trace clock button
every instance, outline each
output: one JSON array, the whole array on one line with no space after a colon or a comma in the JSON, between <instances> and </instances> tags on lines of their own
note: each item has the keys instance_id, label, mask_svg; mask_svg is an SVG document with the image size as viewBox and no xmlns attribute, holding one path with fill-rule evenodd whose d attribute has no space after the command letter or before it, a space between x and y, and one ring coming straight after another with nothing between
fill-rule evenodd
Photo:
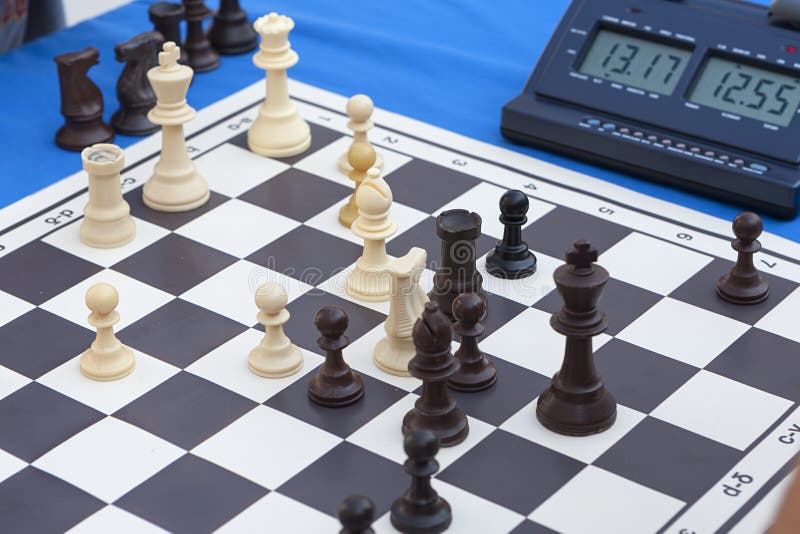
<instances>
[{"instance_id":1,"label":"clock button","mask_svg":"<svg viewBox=\"0 0 800 534\"><path fill-rule=\"evenodd\" d=\"M637 131L633 133L633 136L637 138L640 138L644 136L643 132L639 131Z\"/></svg>"},{"instance_id":2,"label":"clock button","mask_svg":"<svg viewBox=\"0 0 800 534\"><path fill-rule=\"evenodd\" d=\"M677 148L682 150L686 149L686 144L684 143L678 143L676 146Z\"/></svg>"},{"instance_id":3,"label":"clock button","mask_svg":"<svg viewBox=\"0 0 800 534\"><path fill-rule=\"evenodd\" d=\"M715 153L712 151L707 151L703 154L708 157L713 158L715 157Z\"/></svg>"},{"instance_id":4,"label":"clock button","mask_svg":"<svg viewBox=\"0 0 800 534\"><path fill-rule=\"evenodd\" d=\"M596 126L600 126L601 122L600 120L596 119L587 119L586 122L588 125L598 127Z\"/></svg>"},{"instance_id":5,"label":"clock button","mask_svg":"<svg viewBox=\"0 0 800 534\"><path fill-rule=\"evenodd\" d=\"M750 169L761 172L765 172L768 171L768 167L765 165L757 163L752 163L749 165Z\"/></svg>"},{"instance_id":6,"label":"clock button","mask_svg":"<svg viewBox=\"0 0 800 534\"><path fill-rule=\"evenodd\" d=\"M725 162L729 161L730 160L730 156L726 155L721 155L720 154L719 159Z\"/></svg>"},{"instance_id":7,"label":"clock button","mask_svg":"<svg viewBox=\"0 0 800 534\"><path fill-rule=\"evenodd\" d=\"M672 144L672 140L666 138L661 140L661 143L666 146L671 146Z\"/></svg>"},{"instance_id":8,"label":"clock button","mask_svg":"<svg viewBox=\"0 0 800 534\"><path fill-rule=\"evenodd\" d=\"M615 131L617 127L616 124L612 123L604 123L602 126L603 129L607 131Z\"/></svg>"},{"instance_id":9,"label":"clock button","mask_svg":"<svg viewBox=\"0 0 800 534\"><path fill-rule=\"evenodd\" d=\"M658 140L658 137L654 135L649 135L647 138L648 141L654 142Z\"/></svg>"},{"instance_id":10,"label":"clock button","mask_svg":"<svg viewBox=\"0 0 800 534\"><path fill-rule=\"evenodd\" d=\"M701 149L697 147L693 147L689 150L694 154L699 154L701 151Z\"/></svg>"},{"instance_id":11,"label":"clock button","mask_svg":"<svg viewBox=\"0 0 800 534\"><path fill-rule=\"evenodd\" d=\"M626 134L626 135L630 133L630 129L626 127L622 127L624 128L620 128L619 131L622 134Z\"/></svg>"},{"instance_id":12,"label":"clock button","mask_svg":"<svg viewBox=\"0 0 800 534\"><path fill-rule=\"evenodd\" d=\"M733 163L736 165L744 165L744 160L740 159L735 159Z\"/></svg>"}]
</instances>

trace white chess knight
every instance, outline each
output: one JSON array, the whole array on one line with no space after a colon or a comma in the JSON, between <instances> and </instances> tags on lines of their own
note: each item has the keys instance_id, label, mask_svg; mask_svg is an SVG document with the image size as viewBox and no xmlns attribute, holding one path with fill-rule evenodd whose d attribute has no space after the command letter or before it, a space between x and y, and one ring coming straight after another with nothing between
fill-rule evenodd
<instances>
[{"instance_id":1,"label":"white chess knight","mask_svg":"<svg viewBox=\"0 0 800 534\"><path fill-rule=\"evenodd\" d=\"M427 252L423 249L414 247L405 255L390 262L383 270L390 275L391 285L390 312L384 324L385 335L374 348L373 357L376 366L383 371L396 376L410 376L408 364L415 354L415 348L412 339L412 333L415 322L421 315L428 297L420 285L419 280L426 264Z\"/></svg>"},{"instance_id":2,"label":"white chess knight","mask_svg":"<svg viewBox=\"0 0 800 534\"><path fill-rule=\"evenodd\" d=\"M285 308L288 301L287 290L281 284L267 282L257 288L255 298L256 304L260 311L257 316L258 322L265 326L265 334L260 343L250 351L248 358L249 367L254 373L267 378L278 378L290 375L298 371L303 366L303 355L302 350L291 342L284 332L283 325L290 319L290 314Z\"/></svg>"},{"instance_id":3,"label":"white chess knight","mask_svg":"<svg viewBox=\"0 0 800 534\"><path fill-rule=\"evenodd\" d=\"M348 101L346 107L346 112L350 119L347 126L353 133L353 139L351 147L357 143L369 143L368 136L368 132L373 126L373 122L371 118L374 110L374 106L373 102L369 96L362 94L358 94L351 97ZM339 156L338 166L341 172L347 175L354 169L348 159L348 151ZM383 170L384 163L381 155L376 152L376 159L373 166Z\"/></svg>"},{"instance_id":4,"label":"white chess knight","mask_svg":"<svg viewBox=\"0 0 800 534\"><path fill-rule=\"evenodd\" d=\"M90 287L86 294L86 305L91 311L88 322L97 329L96 339L80 358L80 371L88 378L99 381L109 381L123 378L132 372L135 366L134 352L128 347L121 343L114 333L113 327L119 320L119 314L116 310L119 300L119 295L114 287L105 283L99 283Z\"/></svg>"},{"instance_id":5,"label":"white chess knight","mask_svg":"<svg viewBox=\"0 0 800 534\"><path fill-rule=\"evenodd\" d=\"M309 125L300 116L288 93L287 69L298 63L298 55L290 46L288 35L295 25L291 18L273 12L256 20L253 27L261 36L260 50L253 58L254 65L266 71L266 97L258 112L258 116L248 131L248 146L253 152L270 157L287 157L302 153L310 147L311 135Z\"/></svg>"}]
</instances>

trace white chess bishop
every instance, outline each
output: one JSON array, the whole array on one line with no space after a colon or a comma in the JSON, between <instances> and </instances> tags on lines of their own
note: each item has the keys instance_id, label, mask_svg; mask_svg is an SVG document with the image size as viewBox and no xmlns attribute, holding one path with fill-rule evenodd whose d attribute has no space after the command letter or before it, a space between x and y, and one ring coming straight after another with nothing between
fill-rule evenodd
<instances>
[{"instance_id":1,"label":"white chess bishop","mask_svg":"<svg viewBox=\"0 0 800 534\"><path fill-rule=\"evenodd\" d=\"M371 118L374 110L374 106L373 102L369 96L362 94L358 94L351 97L348 101L346 107L346 112L350 120L346 126L353 132L353 140L350 146L360 143L369 143L368 132L374 125ZM346 152L339 157L338 165L341 172L348 176L354 167L349 163L348 152ZM384 165L382 156L376 152L376 159L373 166L383 170Z\"/></svg>"},{"instance_id":2,"label":"white chess bishop","mask_svg":"<svg viewBox=\"0 0 800 534\"><path fill-rule=\"evenodd\" d=\"M284 332L283 325L290 319L290 314L285 308L288 301L287 290L281 284L268 282L263 284L256 290L255 301L260 311L257 317L258 321L265 327L265 334L258 346L251 350L248 357L249 367L254 373L267 378L278 378L288 376L298 371L303 365L303 355L302 350L291 342Z\"/></svg>"},{"instance_id":3,"label":"white chess bishop","mask_svg":"<svg viewBox=\"0 0 800 534\"><path fill-rule=\"evenodd\" d=\"M120 379L131 373L136 365L133 350L121 343L113 331L113 327L119 320L119 314L116 310L119 300L119 295L114 287L105 283L99 283L90 287L86 294L86 305L91 311L88 322L97 329L96 339L80 358L80 367L82 374L91 379L99 381L108 381Z\"/></svg>"}]
</instances>

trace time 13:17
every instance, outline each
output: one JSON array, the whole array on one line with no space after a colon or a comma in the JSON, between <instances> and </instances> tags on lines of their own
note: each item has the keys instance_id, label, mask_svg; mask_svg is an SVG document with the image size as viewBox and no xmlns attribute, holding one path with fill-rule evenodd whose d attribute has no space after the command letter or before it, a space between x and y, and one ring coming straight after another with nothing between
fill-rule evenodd
<instances>
[{"instance_id":1,"label":"time 13:17","mask_svg":"<svg viewBox=\"0 0 800 534\"><path fill-rule=\"evenodd\" d=\"M633 72L631 65L637 63L637 56L639 64L644 58L640 55L641 47L631 43L621 43L617 42L611 48L608 54L604 59L602 63L602 67L614 73L621 75L631 76ZM668 85L683 61L681 57L671 54L657 53L650 60L645 69L641 79L648 80L655 70L656 72L661 62L666 62L667 68L661 81L663 85Z\"/></svg>"}]
</instances>

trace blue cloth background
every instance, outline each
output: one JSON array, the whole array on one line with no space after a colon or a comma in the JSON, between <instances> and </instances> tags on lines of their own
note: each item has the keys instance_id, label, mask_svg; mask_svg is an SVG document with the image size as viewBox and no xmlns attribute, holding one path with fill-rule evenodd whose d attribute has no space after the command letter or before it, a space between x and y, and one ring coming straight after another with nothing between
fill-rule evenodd
<instances>
[{"instance_id":1,"label":"blue cloth background","mask_svg":"<svg viewBox=\"0 0 800 534\"><path fill-rule=\"evenodd\" d=\"M241 0L252 19L271 10L286 13L297 22L290 38L301 59L289 75L303 82L346 95L362 92L370 95L378 106L490 143L505 146L635 190L731 220L741 208L713 201L540 151L512 145L500 137L499 126L501 106L520 91L570 0L504 0L496 3L479 0L406 0L399 2L365 0ZM52 139L61 122L56 68L51 58L56 54L93 45L101 50L101 63L89 72L105 95L106 119L116 108L115 82L123 66L113 59L113 45L150 28L147 12L148 1L138 0L117 10L33 42L0 58L0 206L5 206L81 168L78 155L58 149ZM263 77L263 72L252 66L250 54L223 58L220 69L197 76L187 99L199 109ZM765 220L767 230L800 242L800 218L793 221ZM138 139L120 136L115 141L124 148Z\"/></svg>"}]
</instances>

